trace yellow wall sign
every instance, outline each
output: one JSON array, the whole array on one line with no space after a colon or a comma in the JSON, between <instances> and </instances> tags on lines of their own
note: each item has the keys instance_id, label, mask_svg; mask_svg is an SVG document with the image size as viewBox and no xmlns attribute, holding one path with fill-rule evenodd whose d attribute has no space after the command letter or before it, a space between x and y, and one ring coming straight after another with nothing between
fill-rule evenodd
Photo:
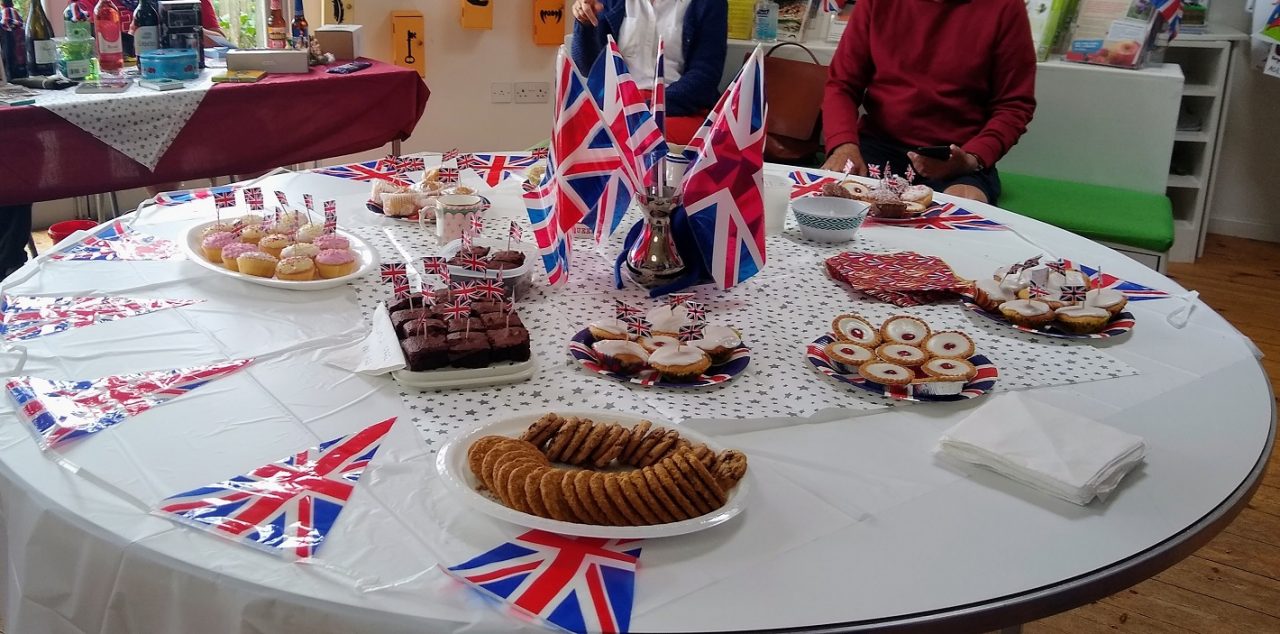
<instances>
[{"instance_id":1,"label":"yellow wall sign","mask_svg":"<svg viewBox=\"0 0 1280 634\"><path fill-rule=\"evenodd\" d=\"M533 40L536 45L562 45L565 40L565 0L533 0Z\"/></svg>"},{"instance_id":2,"label":"yellow wall sign","mask_svg":"<svg viewBox=\"0 0 1280 634\"><path fill-rule=\"evenodd\" d=\"M415 70L421 76L425 76L424 18L422 12L397 10L391 13L393 63L398 66Z\"/></svg>"},{"instance_id":3,"label":"yellow wall sign","mask_svg":"<svg viewBox=\"0 0 1280 634\"><path fill-rule=\"evenodd\" d=\"M461 27L468 29L493 30L493 0L460 0L461 8Z\"/></svg>"},{"instance_id":4,"label":"yellow wall sign","mask_svg":"<svg viewBox=\"0 0 1280 634\"><path fill-rule=\"evenodd\" d=\"M358 24L355 13L355 0L321 0L322 8L322 23L326 25L335 24L341 24L345 25Z\"/></svg>"}]
</instances>

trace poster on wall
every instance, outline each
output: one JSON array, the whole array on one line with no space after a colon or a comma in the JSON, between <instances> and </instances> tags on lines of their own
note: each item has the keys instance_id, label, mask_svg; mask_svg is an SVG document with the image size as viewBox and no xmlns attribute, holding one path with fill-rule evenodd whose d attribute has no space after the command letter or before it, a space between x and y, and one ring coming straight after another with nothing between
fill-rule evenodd
<instances>
[{"instance_id":1,"label":"poster on wall","mask_svg":"<svg viewBox=\"0 0 1280 634\"><path fill-rule=\"evenodd\" d=\"M462 27L466 29L493 30L493 4L491 0L460 0L461 8L460 22Z\"/></svg>"},{"instance_id":2,"label":"poster on wall","mask_svg":"<svg viewBox=\"0 0 1280 634\"><path fill-rule=\"evenodd\" d=\"M533 0L533 40L536 45L562 45L565 40L565 0Z\"/></svg>"},{"instance_id":3,"label":"poster on wall","mask_svg":"<svg viewBox=\"0 0 1280 634\"><path fill-rule=\"evenodd\" d=\"M421 76L425 77L425 49L423 37L425 30L424 15L418 11L398 10L391 13L393 63L398 66L415 70Z\"/></svg>"},{"instance_id":4,"label":"poster on wall","mask_svg":"<svg viewBox=\"0 0 1280 634\"><path fill-rule=\"evenodd\" d=\"M322 0L322 21L323 25L340 24L346 25L351 24L357 24L355 12L355 0Z\"/></svg>"}]
</instances>

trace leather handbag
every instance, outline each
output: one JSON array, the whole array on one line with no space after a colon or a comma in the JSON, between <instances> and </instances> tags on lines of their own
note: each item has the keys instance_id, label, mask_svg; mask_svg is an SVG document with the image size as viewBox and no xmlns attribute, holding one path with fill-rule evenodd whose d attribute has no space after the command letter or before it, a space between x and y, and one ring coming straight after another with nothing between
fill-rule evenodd
<instances>
[{"instance_id":1,"label":"leather handbag","mask_svg":"<svg viewBox=\"0 0 1280 634\"><path fill-rule=\"evenodd\" d=\"M811 50L799 43L785 42L773 46L764 56L763 69L767 105L765 158L770 161L787 163L809 161L823 148L818 125L828 72L827 66L821 65ZM773 54L784 46L795 46L806 52L813 62L778 57Z\"/></svg>"}]
</instances>

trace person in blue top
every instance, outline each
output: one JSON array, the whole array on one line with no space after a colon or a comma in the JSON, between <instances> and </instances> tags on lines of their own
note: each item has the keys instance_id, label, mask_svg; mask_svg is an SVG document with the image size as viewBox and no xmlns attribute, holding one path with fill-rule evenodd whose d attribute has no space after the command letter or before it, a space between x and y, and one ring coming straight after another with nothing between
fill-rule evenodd
<instances>
[{"instance_id":1,"label":"person in blue top","mask_svg":"<svg viewBox=\"0 0 1280 634\"><path fill-rule=\"evenodd\" d=\"M676 144L686 145L720 97L719 85L724 69L727 45L727 0L574 0L572 10L575 20L571 57L582 72L587 73L607 46L607 37L613 35L637 85L648 97L654 87L658 37L664 40L666 88L666 121L667 141Z\"/></svg>"}]
</instances>

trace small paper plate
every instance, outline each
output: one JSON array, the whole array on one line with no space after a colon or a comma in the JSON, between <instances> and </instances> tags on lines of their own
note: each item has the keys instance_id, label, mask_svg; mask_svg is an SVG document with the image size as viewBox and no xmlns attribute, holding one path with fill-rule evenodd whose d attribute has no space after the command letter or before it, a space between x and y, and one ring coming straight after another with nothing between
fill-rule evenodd
<instances>
[{"instance_id":1,"label":"small paper plate","mask_svg":"<svg viewBox=\"0 0 1280 634\"><path fill-rule=\"evenodd\" d=\"M998 378L998 370L987 357L976 353L967 360L977 368L977 374L973 379L966 383L962 392L954 395L936 395L916 394L912 386L888 386L868 381L855 371L848 373L848 368L830 359L825 350L826 345L836 340L830 334L822 336L807 346L806 357L818 372L837 380L864 390L899 400L918 402L961 401L978 397L989 392L994 386Z\"/></svg>"},{"instance_id":2,"label":"small paper plate","mask_svg":"<svg viewBox=\"0 0 1280 634\"><path fill-rule=\"evenodd\" d=\"M1009 321L1002 315L990 312L969 301L963 301L963 306L979 315L1008 327L1027 333L1049 337L1069 339L1104 339L1123 335L1130 332L1135 324L1134 315L1126 311L1121 312L1114 316L1101 332L1089 334L1082 334L1072 333L1060 330L1052 323L1040 329L1036 329L1014 324Z\"/></svg>"},{"instance_id":3,"label":"small paper plate","mask_svg":"<svg viewBox=\"0 0 1280 634\"><path fill-rule=\"evenodd\" d=\"M744 344L740 344L727 362L711 366L708 371L693 381L681 382L663 379L656 370L646 369L634 375L629 375L610 371L602 367L592 346L597 341L588 329L583 329L572 337L569 344L569 355L587 370L614 380L650 387L675 388L694 388L711 386L727 382L743 372L749 364L751 350Z\"/></svg>"},{"instance_id":4,"label":"small paper plate","mask_svg":"<svg viewBox=\"0 0 1280 634\"><path fill-rule=\"evenodd\" d=\"M350 274L336 278L305 281L291 281L253 276L226 269L222 264L211 262L204 257L200 242L200 232L206 227L217 223L216 221L197 224L191 228L182 242L184 250L193 262L211 271L257 285L290 290L313 291L339 287L362 276L378 266L379 260L377 252L361 238L341 229L337 230L335 234L348 239L359 263L357 270Z\"/></svg>"},{"instance_id":5,"label":"small paper plate","mask_svg":"<svg viewBox=\"0 0 1280 634\"><path fill-rule=\"evenodd\" d=\"M670 537L700 531L724 523L742 512L746 504L752 477L751 471L728 492L725 505L710 513L694 518L665 524L645 526L601 526L559 521L520 512L477 490L478 482L468 466L467 451L474 440L486 435L501 435L516 438L533 422L544 414L546 410L513 414L486 422L475 428L451 436L437 454L436 467L446 488L470 508L500 520L526 527L566 535L619 539ZM615 422L629 428L644 419L638 416L602 410L555 411L563 417L575 416L599 422ZM724 448L709 438L680 426L649 418L654 425L678 430L682 436L694 442L702 442L718 453Z\"/></svg>"},{"instance_id":6,"label":"small paper plate","mask_svg":"<svg viewBox=\"0 0 1280 634\"><path fill-rule=\"evenodd\" d=\"M382 205L371 199L366 201L366 208L371 212L378 215L385 215ZM415 214L407 217L396 217L386 216L388 218L392 220L417 224L419 220L419 214ZM487 211L492 205L489 199L481 195L475 194L482 199L481 208L481 213ZM432 213L422 220L424 224L435 225L435 218Z\"/></svg>"}]
</instances>

